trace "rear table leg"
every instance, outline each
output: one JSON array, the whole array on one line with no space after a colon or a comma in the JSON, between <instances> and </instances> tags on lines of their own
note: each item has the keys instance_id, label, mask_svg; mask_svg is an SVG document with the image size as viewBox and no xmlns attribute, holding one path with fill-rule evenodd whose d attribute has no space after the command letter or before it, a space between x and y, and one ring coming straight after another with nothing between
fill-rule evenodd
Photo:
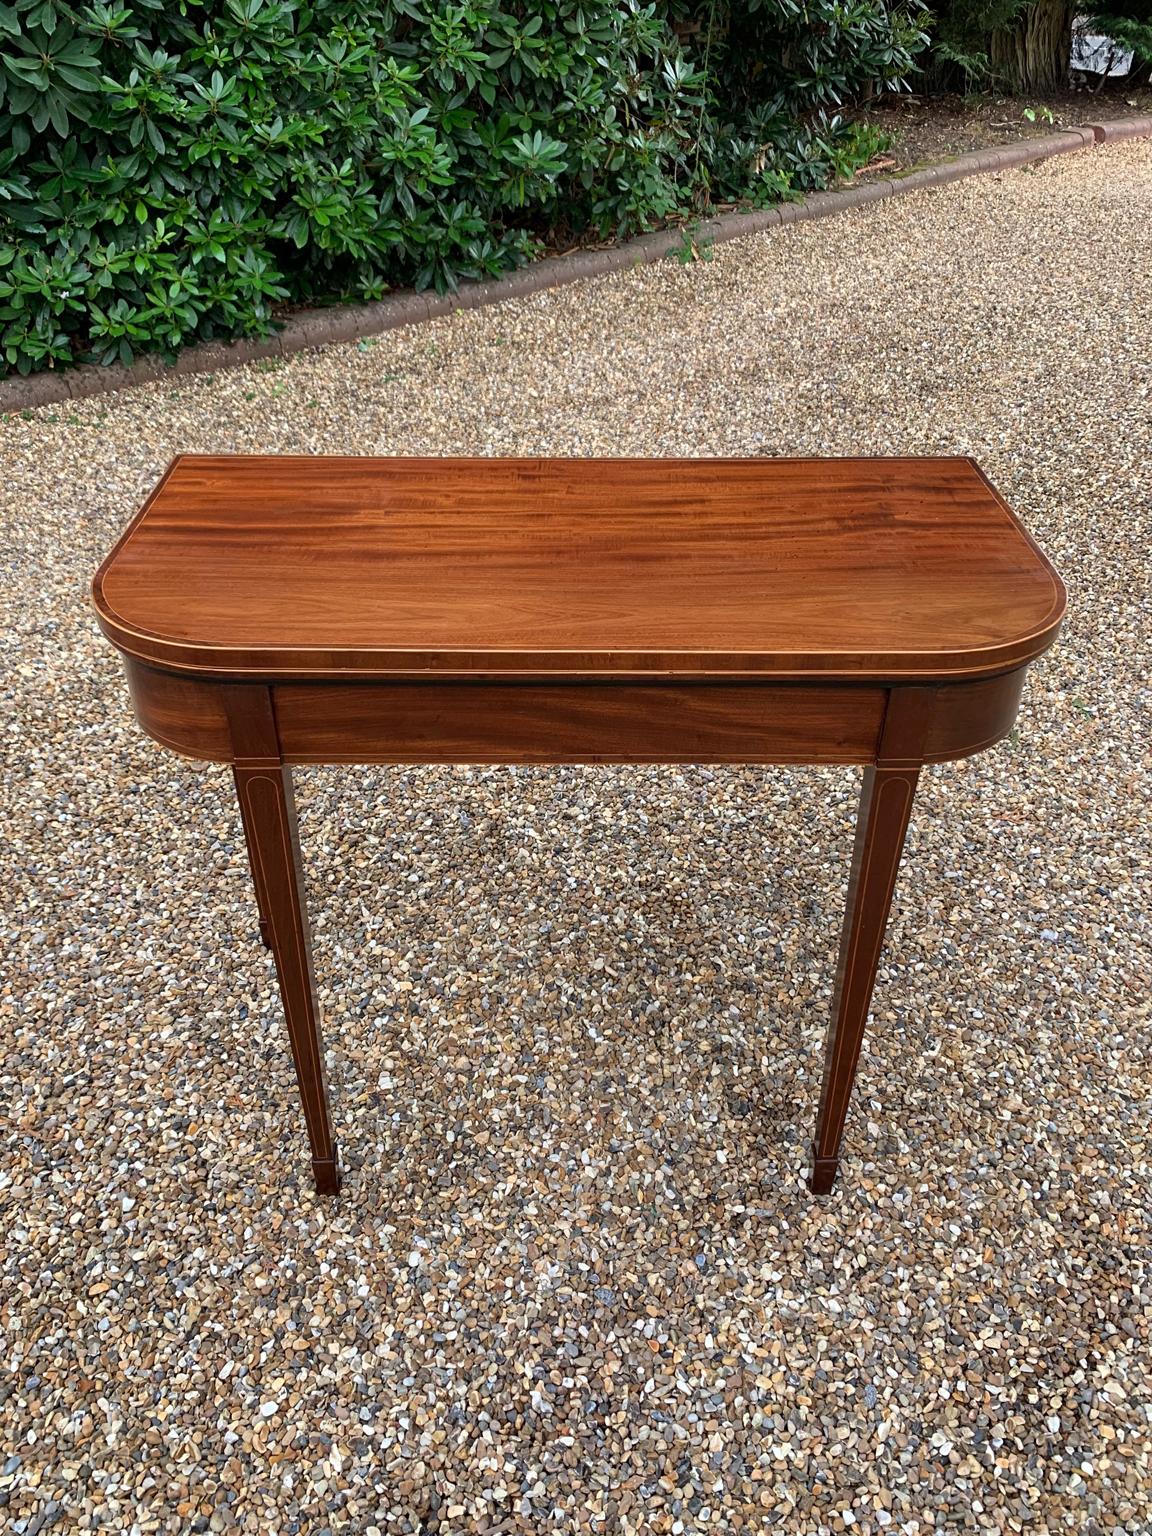
<instances>
[{"instance_id":1,"label":"rear table leg","mask_svg":"<svg viewBox=\"0 0 1152 1536\"><path fill-rule=\"evenodd\" d=\"M249 863L257 902L259 935L261 943L267 948L272 949L271 927L266 912L266 896L263 889L259 861L256 849L252 845L247 820L242 817Z\"/></svg>"}]
</instances>

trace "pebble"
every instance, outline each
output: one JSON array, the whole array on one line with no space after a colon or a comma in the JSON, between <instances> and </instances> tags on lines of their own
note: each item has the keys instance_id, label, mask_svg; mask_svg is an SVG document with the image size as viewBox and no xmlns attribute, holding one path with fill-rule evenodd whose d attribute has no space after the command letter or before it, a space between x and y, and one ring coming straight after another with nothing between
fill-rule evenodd
<instances>
[{"instance_id":1,"label":"pebble","mask_svg":"<svg viewBox=\"0 0 1152 1536\"><path fill-rule=\"evenodd\" d=\"M0 1504L12 1532L441 1533L1005 1533L1146 1536L1152 1528L1149 1223L1150 858L1148 456L1152 403L1152 146L1133 142L730 243L692 266L671 262L298 358L13 416L2 422L5 898L0 908L2 1077ZM135 727L116 659L84 602L89 575L172 454L180 450L442 454L974 454L1063 571L1072 595L1065 635L1032 673L1016 732L992 752L926 772L865 1046L839 1191L815 1203L803 1188L858 782L851 771L679 767L318 769L297 776L338 1133L350 1168L337 1203L314 1197L269 956L261 949L228 772L174 758Z\"/></svg>"}]
</instances>

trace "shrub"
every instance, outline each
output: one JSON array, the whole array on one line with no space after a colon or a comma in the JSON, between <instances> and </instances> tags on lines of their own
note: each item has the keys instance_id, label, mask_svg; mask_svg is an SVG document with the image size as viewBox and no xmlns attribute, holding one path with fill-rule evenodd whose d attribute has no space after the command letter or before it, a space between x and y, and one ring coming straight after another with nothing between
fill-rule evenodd
<instances>
[{"instance_id":1,"label":"shrub","mask_svg":"<svg viewBox=\"0 0 1152 1536\"><path fill-rule=\"evenodd\" d=\"M1029 0L944 0L936 11L926 71L932 84L938 87L961 85L970 91L993 84L991 50L993 33L1009 30L1027 6Z\"/></svg>"},{"instance_id":2,"label":"shrub","mask_svg":"<svg viewBox=\"0 0 1152 1536\"><path fill-rule=\"evenodd\" d=\"M451 289L462 279L494 275L531 258L546 239L622 236L721 199L772 200L845 171L864 149L836 112L864 89L898 83L924 39L912 17L873 0L754 0L740 6L565 0L391 0L382 4L313 0L14 0L0 4L0 341L4 367L22 372L81 361L126 361L142 350L170 353L190 341L268 332L279 304L377 297L394 285Z\"/></svg>"}]
</instances>

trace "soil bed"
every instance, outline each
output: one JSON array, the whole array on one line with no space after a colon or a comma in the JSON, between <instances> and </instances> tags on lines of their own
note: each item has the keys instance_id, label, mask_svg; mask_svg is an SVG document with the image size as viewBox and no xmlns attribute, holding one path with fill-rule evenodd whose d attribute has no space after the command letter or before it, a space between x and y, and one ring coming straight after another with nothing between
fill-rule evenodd
<instances>
[{"instance_id":1,"label":"soil bed","mask_svg":"<svg viewBox=\"0 0 1152 1536\"><path fill-rule=\"evenodd\" d=\"M1065 127L1152 112L1152 87L1126 88L1124 81L1115 81L1099 92L1082 88L1043 98L992 94L982 95L889 96L855 116L888 134L892 141L888 150L859 174L912 170L966 153L1051 133Z\"/></svg>"}]
</instances>

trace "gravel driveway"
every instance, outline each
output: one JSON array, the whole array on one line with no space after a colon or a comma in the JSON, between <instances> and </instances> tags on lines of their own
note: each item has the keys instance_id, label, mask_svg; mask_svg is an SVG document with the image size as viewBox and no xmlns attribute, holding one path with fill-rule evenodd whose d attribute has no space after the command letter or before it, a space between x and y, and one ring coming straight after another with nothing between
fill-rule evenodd
<instances>
[{"instance_id":1,"label":"gravel driveway","mask_svg":"<svg viewBox=\"0 0 1152 1536\"><path fill-rule=\"evenodd\" d=\"M720 246L710 262L662 265L319 354L7 419L3 442L6 893L0 914L3 1103L0 1529L347 1534L598 1531L603 1533L1152 1532L1149 1160L1152 145L1137 142ZM1067 578L1071 615L1059 647L1033 669L1017 732L993 752L925 774L835 1196L814 1203L803 1186L859 775L782 769L308 770L298 780L338 1129L350 1170L337 1204L315 1199L269 957L259 945L229 773L168 756L133 725L118 666L85 607L91 569L176 450L527 454L975 454Z\"/></svg>"}]
</instances>

